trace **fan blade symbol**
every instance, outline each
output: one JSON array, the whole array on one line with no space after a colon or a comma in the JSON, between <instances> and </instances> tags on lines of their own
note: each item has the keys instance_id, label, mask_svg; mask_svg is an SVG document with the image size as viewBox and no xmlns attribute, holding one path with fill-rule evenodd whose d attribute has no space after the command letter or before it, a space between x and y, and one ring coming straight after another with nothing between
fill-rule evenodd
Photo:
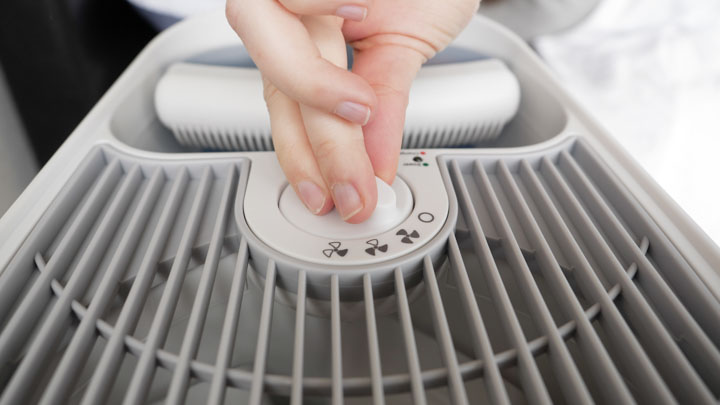
<instances>
[{"instance_id":1,"label":"fan blade symbol","mask_svg":"<svg viewBox=\"0 0 720 405\"><path fill-rule=\"evenodd\" d=\"M369 254L370 255L375 256L377 251L384 252L382 253L387 252L388 248L388 244L380 245L378 244L380 243L378 239L373 239L366 241L366 244L370 245L371 247L365 249L365 252Z\"/></svg>"},{"instance_id":2,"label":"fan blade symbol","mask_svg":"<svg viewBox=\"0 0 720 405\"><path fill-rule=\"evenodd\" d=\"M401 229L395 234L403 237L401 240L402 243L410 244L414 243L412 239L413 238L419 238L419 233L415 230L414 230L410 233L408 233L405 229Z\"/></svg>"},{"instance_id":3,"label":"fan blade symbol","mask_svg":"<svg viewBox=\"0 0 720 405\"><path fill-rule=\"evenodd\" d=\"M340 257L344 257L348 252L348 249L339 249L341 245L341 242L335 241L331 242L329 242L328 245L331 246L331 249L325 249L322 251L325 256L329 258L331 258L333 254L333 253L337 253Z\"/></svg>"}]
</instances>

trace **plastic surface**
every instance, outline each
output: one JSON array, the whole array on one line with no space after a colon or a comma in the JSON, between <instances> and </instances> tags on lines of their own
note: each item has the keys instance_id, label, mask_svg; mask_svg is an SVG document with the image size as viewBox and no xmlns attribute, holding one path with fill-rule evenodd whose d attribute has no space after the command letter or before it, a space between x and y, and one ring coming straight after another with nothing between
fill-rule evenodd
<instances>
[{"instance_id":1,"label":"plastic surface","mask_svg":"<svg viewBox=\"0 0 720 405\"><path fill-rule=\"evenodd\" d=\"M380 216L358 225L345 224L335 212L321 218L310 214L290 189L275 156L271 153L258 154L253 160L253 170L263 175L250 176L244 201L237 200L236 215L244 217L252 233L274 250L294 258L317 264L348 267L343 277L362 274L369 264L388 262L418 249L434 239L444 226L449 213L449 201L446 193L439 192L444 186L435 162L428 156L416 151L404 153L400 158L397 181L393 184L397 203L396 207L381 207ZM348 283L356 285L357 281Z\"/></svg>"},{"instance_id":2,"label":"plastic surface","mask_svg":"<svg viewBox=\"0 0 720 405\"><path fill-rule=\"evenodd\" d=\"M449 199L448 219L439 233L421 248L397 258L359 267L314 264L273 249L251 232L238 202L249 199L253 179L265 179L267 152L218 159L176 159L137 157L104 145L88 155L3 274L0 285L0 367L4 370L0 404L31 403L197 402L261 404L273 395L298 403L317 397L335 398L337 402L370 401L392 403L568 402L715 403L720 385L720 305L672 244L587 142L570 138L556 145L522 153L490 154L445 150L425 154L438 164L421 170L441 175L441 190ZM519 384L509 384L508 372L528 375Z\"/></svg>"},{"instance_id":3,"label":"plastic surface","mask_svg":"<svg viewBox=\"0 0 720 405\"><path fill-rule=\"evenodd\" d=\"M350 224L342 220L336 209L322 216L313 215L305 206L289 184L280 195L279 208L284 218L301 230L320 237L341 240L345 239L370 237L384 233L394 227L407 218L413 206L412 192L400 177L396 177L392 187L376 177L377 190L378 196L377 205L370 218L359 224ZM380 253L387 251L387 246L380 246Z\"/></svg>"},{"instance_id":4,"label":"plastic surface","mask_svg":"<svg viewBox=\"0 0 720 405\"><path fill-rule=\"evenodd\" d=\"M262 80L258 69L181 63L171 66L159 81L155 93L155 108L162 123L171 129L180 143L190 146L224 150L272 150L269 119L263 98ZM520 89L517 79L504 63L494 58L460 63L428 65L420 70L411 88L407 110L403 143L404 147L445 147L470 145L492 140L498 136L507 122L511 120L517 111L520 100Z\"/></svg>"},{"instance_id":5,"label":"plastic surface","mask_svg":"<svg viewBox=\"0 0 720 405\"><path fill-rule=\"evenodd\" d=\"M189 153L158 120L153 107L154 87L168 65L236 44L236 38L221 14L182 22L156 39L94 108L0 222L0 405L23 403L304 403L313 402L394 404L539 403L716 403L720 395L718 250L631 159L561 88L524 43L493 23L476 17L455 44L505 59L521 83L520 111L490 148L403 150L400 159L408 185L433 194L433 198L417 197L415 206L445 196L448 214L434 237L411 252L361 265L313 262L273 248L252 231L245 204L278 168L272 153ZM282 180L273 199L263 199L265 216L269 201L278 202Z\"/></svg>"}]
</instances>

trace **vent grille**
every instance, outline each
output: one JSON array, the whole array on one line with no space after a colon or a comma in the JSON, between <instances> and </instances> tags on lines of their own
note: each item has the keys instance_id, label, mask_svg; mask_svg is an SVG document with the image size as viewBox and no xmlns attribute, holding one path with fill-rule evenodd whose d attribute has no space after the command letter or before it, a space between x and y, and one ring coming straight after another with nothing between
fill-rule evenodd
<instances>
[{"instance_id":1,"label":"vent grille","mask_svg":"<svg viewBox=\"0 0 720 405\"><path fill-rule=\"evenodd\" d=\"M241 151L271 151L275 149L269 131L261 129L251 130L247 130L244 132L239 132L235 129L219 130L221 129L208 127L186 126L188 127L173 127L172 130L177 140L184 146L202 149Z\"/></svg>"},{"instance_id":2,"label":"vent grille","mask_svg":"<svg viewBox=\"0 0 720 405\"><path fill-rule=\"evenodd\" d=\"M505 122L470 122L465 124L460 123L455 125L441 128L409 128L404 131L402 148L425 148L456 147L474 145L494 140L500 135L504 126ZM269 131L259 129L240 132L234 129L222 130L216 128L189 126L187 127L173 127L172 131L177 139L183 146L201 149L240 151L273 151L274 147Z\"/></svg>"},{"instance_id":3,"label":"vent grille","mask_svg":"<svg viewBox=\"0 0 720 405\"><path fill-rule=\"evenodd\" d=\"M475 145L494 140L500 135L506 122L489 122L491 121L480 122L474 121L465 123L459 122L451 126L441 127L414 127L406 128L403 138L402 148L444 148Z\"/></svg>"},{"instance_id":4,"label":"vent grille","mask_svg":"<svg viewBox=\"0 0 720 405\"><path fill-rule=\"evenodd\" d=\"M458 195L459 206L493 301L501 315L503 331L518 349L518 361L523 387L533 398L550 400L546 376L523 347L529 328L522 328L516 312L523 303L538 332L547 337L548 359L565 400L571 403L589 402L591 398L605 402L671 403L675 399L688 403L713 403L716 399L720 374L717 341L718 304L656 226L581 140L571 149L537 159L450 159L447 165ZM489 240L498 240L500 254L513 276L523 302L511 300ZM574 323L575 331L571 344L565 345L555 326L561 318ZM602 314L594 320L582 314L583 302L589 303ZM695 309L699 320L692 317L686 308ZM611 206L608 195L618 204Z\"/></svg>"},{"instance_id":5,"label":"vent grille","mask_svg":"<svg viewBox=\"0 0 720 405\"><path fill-rule=\"evenodd\" d=\"M298 286L283 286L272 258L262 272L256 272L246 238L238 233L234 211L236 193L245 187L250 160L149 161L122 155L107 147L96 149L83 163L0 277L0 404L33 403L272 403L276 402L389 403L633 403L715 403L720 395L720 305L645 211L584 141L573 140L556 148L525 155L448 155L440 157L440 166L459 209L457 227L445 242L448 258L439 265L425 257L420 284L407 285L400 268L395 271L394 294L380 298L374 293L372 268L363 276L363 300L345 301L335 275L328 280L329 301L311 298L307 279L312 267L299 270Z\"/></svg>"}]
</instances>

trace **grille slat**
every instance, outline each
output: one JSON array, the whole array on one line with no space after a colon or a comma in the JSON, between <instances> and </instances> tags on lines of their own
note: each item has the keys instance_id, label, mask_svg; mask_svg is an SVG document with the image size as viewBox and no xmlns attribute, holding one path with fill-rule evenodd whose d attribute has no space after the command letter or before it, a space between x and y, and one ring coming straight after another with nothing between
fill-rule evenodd
<instances>
[{"instance_id":1,"label":"grille slat","mask_svg":"<svg viewBox=\"0 0 720 405\"><path fill-rule=\"evenodd\" d=\"M295 330L293 357L292 383L291 394L291 405L302 405L303 386L302 381L303 377L304 353L305 342L306 294L307 280L306 271L302 270L299 274L298 279L298 283L296 305Z\"/></svg>"},{"instance_id":2,"label":"grille slat","mask_svg":"<svg viewBox=\"0 0 720 405\"><path fill-rule=\"evenodd\" d=\"M275 293L276 279L276 268L274 263L271 259L268 263L265 275L265 283L262 301L255 353L253 365L253 371L252 384L250 390L250 398L248 403L251 405L257 405L261 404L263 393L264 380L266 369L266 365L274 303L273 298Z\"/></svg>"},{"instance_id":3,"label":"grille slat","mask_svg":"<svg viewBox=\"0 0 720 405\"><path fill-rule=\"evenodd\" d=\"M228 306L226 310L215 365L208 401L208 404L214 404L218 405L224 403L227 380L227 373L233 354L233 349L238 327L241 305L245 289L249 252L246 239L242 238L240 245L228 300Z\"/></svg>"},{"instance_id":4,"label":"grille slat","mask_svg":"<svg viewBox=\"0 0 720 405\"><path fill-rule=\"evenodd\" d=\"M443 359L445 365L448 369L448 380L450 391L451 401L455 404L467 404L468 400L462 377L459 371L456 351L452 341L452 338L445 313L432 260L428 255L424 259L424 277L429 293L434 330L440 346Z\"/></svg>"},{"instance_id":5,"label":"grille slat","mask_svg":"<svg viewBox=\"0 0 720 405\"><path fill-rule=\"evenodd\" d=\"M342 382L343 374L342 352L340 310L340 293L339 280L337 275L332 275L330 280L331 314L331 340L332 384L332 401L333 405L341 405L343 401L344 395Z\"/></svg>"},{"instance_id":6,"label":"grille slat","mask_svg":"<svg viewBox=\"0 0 720 405\"><path fill-rule=\"evenodd\" d=\"M385 400L382 382L382 374L380 354L378 339L377 325L373 295L371 275L366 273L363 278L364 299L368 340L368 348L371 378L372 382L372 392L374 405L385 405Z\"/></svg>"},{"instance_id":7,"label":"grille slat","mask_svg":"<svg viewBox=\"0 0 720 405\"><path fill-rule=\"evenodd\" d=\"M399 269L394 270L395 286L397 298L399 318L401 323L405 346L413 400L414 404L425 405L427 402L425 390L421 373L420 362L412 322L406 289L402 271Z\"/></svg>"}]
</instances>

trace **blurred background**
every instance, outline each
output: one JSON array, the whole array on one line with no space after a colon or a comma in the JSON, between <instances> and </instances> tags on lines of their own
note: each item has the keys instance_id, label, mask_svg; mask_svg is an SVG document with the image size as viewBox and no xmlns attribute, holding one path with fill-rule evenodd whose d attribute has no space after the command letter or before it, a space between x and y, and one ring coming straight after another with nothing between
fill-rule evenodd
<instances>
[{"instance_id":1,"label":"blurred background","mask_svg":"<svg viewBox=\"0 0 720 405\"><path fill-rule=\"evenodd\" d=\"M527 41L580 103L584 105L716 242L720 243L720 99L720 0L485 0L479 12L502 23ZM33 177L135 56L160 30L189 15L223 7L225 0L5 0L0 3L0 216L13 202Z\"/></svg>"}]
</instances>

